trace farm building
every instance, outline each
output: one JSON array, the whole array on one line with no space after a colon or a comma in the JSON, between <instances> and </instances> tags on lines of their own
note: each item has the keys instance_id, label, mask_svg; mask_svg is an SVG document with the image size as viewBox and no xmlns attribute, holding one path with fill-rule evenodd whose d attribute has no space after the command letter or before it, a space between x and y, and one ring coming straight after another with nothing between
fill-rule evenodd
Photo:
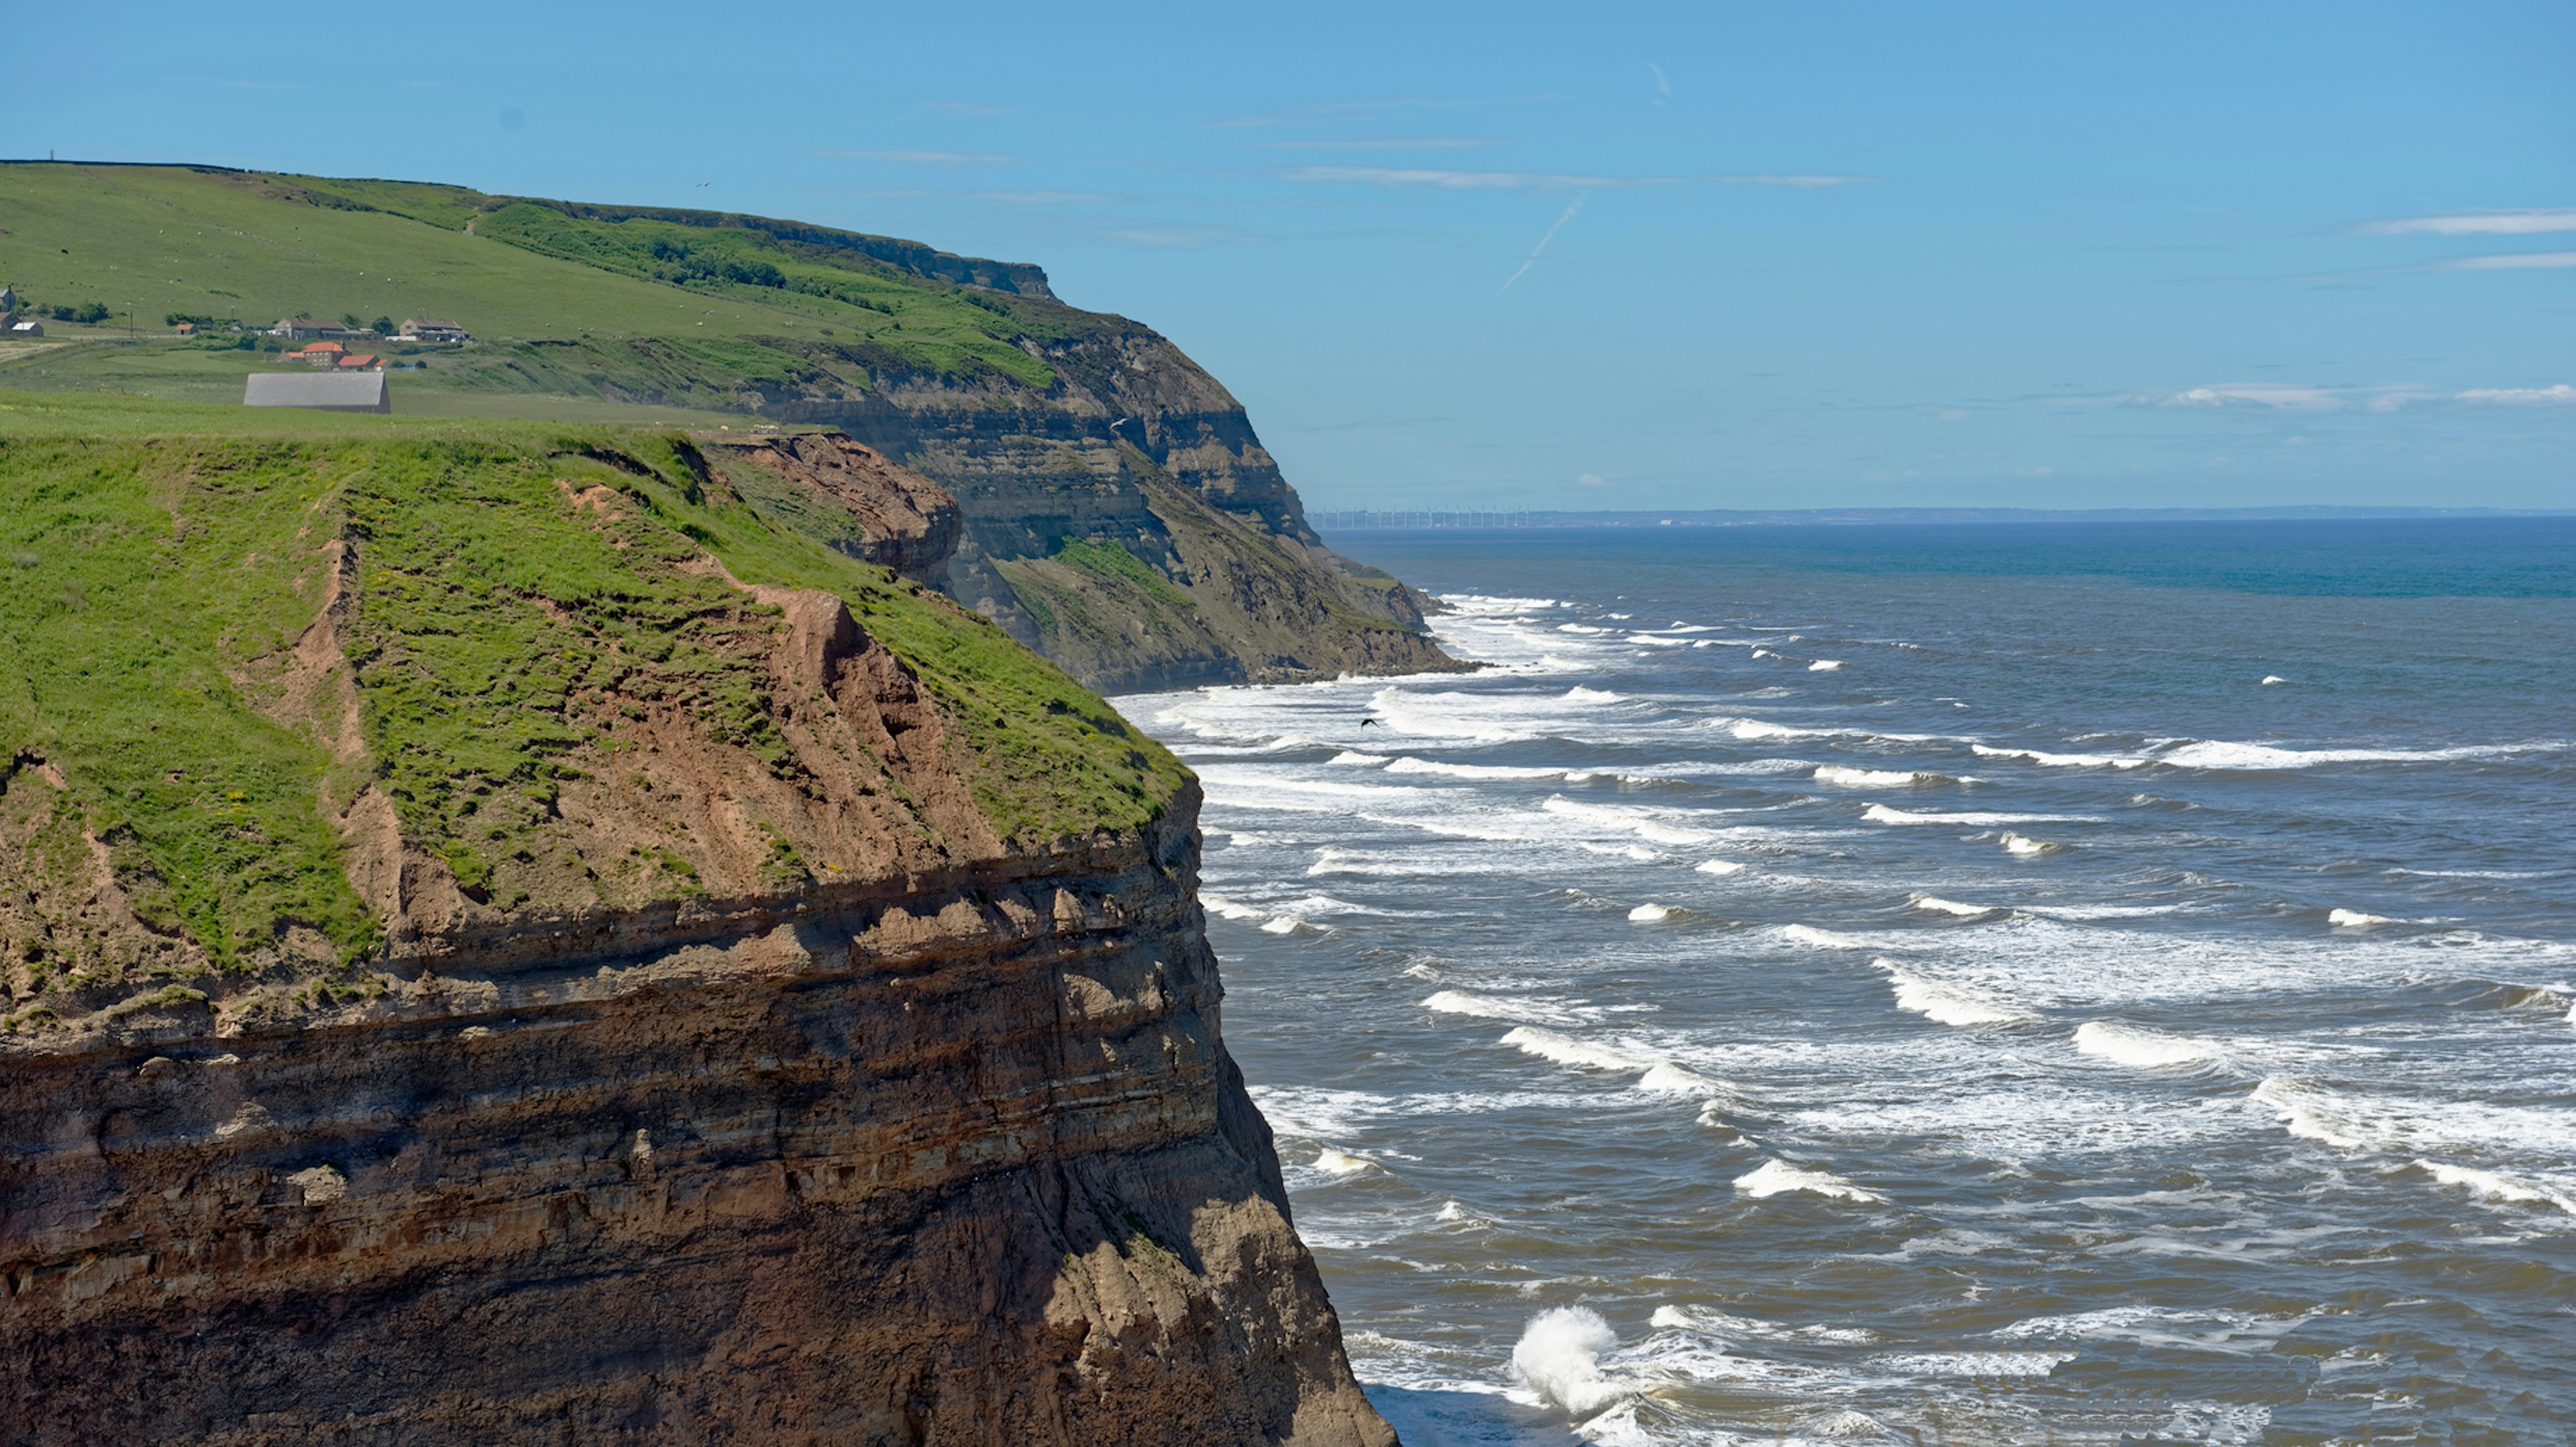
<instances>
[{"instance_id":1,"label":"farm building","mask_svg":"<svg viewBox=\"0 0 2576 1447\"><path fill-rule=\"evenodd\" d=\"M248 376L244 401L245 406L291 407L348 412L390 413L385 374L380 371L352 370L323 374L255 373Z\"/></svg>"}]
</instances>

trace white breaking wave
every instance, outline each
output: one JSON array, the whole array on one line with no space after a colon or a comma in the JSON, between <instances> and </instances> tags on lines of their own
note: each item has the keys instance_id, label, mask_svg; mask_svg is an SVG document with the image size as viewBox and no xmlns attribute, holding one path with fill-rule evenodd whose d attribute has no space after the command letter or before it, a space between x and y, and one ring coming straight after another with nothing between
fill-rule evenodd
<instances>
[{"instance_id":1,"label":"white breaking wave","mask_svg":"<svg viewBox=\"0 0 2576 1447\"><path fill-rule=\"evenodd\" d=\"M1268 934L1281 935L1292 933L1301 927L1312 928L1309 922L1292 915L1283 914L1272 918L1260 926L1261 931Z\"/></svg>"},{"instance_id":2,"label":"white breaking wave","mask_svg":"<svg viewBox=\"0 0 2576 1447\"><path fill-rule=\"evenodd\" d=\"M1935 896L1917 893L1912 898L1913 907L1930 912L1946 914L1963 918L1972 918L1994 913L1995 907L1985 906L1949 900Z\"/></svg>"},{"instance_id":3,"label":"white breaking wave","mask_svg":"<svg viewBox=\"0 0 2576 1447\"><path fill-rule=\"evenodd\" d=\"M1583 803L1552 794L1541 806L1546 812L1629 831L1652 842L1668 844L1703 843L1714 837L1705 832L1660 823L1641 810Z\"/></svg>"},{"instance_id":4,"label":"white breaking wave","mask_svg":"<svg viewBox=\"0 0 2576 1447\"><path fill-rule=\"evenodd\" d=\"M1797 1167L1775 1158L1732 1182L1739 1194L1758 1199L1796 1192L1803 1192L1859 1202L1883 1202L1884 1198L1831 1173Z\"/></svg>"},{"instance_id":5,"label":"white breaking wave","mask_svg":"<svg viewBox=\"0 0 2576 1447\"><path fill-rule=\"evenodd\" d=\"M2329 911L2328 920L2330 926L2338 928L2368 928L2393 922L2387 917L2343 908L2336 908Z\"/></svg>"},{"instance_id":6,"label":"white breaking wave","mask_svg":"<svg viewBox=\"0 0 2576 1447\"><path fill-rule=\"evenodd\" d=\"M1499 998L1455 990L1441 990L1421 1001L1421 1007L1434 1012L1485 1018L1572 1024L1577 1017L1575 1012L1536 1001Z\"/></svg>"},{"instance_id":7,"label":"white breaking wave","mask_svg":"<svg viewBox=\"0 0 2576 1447\"><path fill-rule=\"evenodd\" d=\"M1879 1334L1866 1328L1829 1326L1821 1324L1793 1327L1756 1318L1749 1318L1706 1307L1667 1304L1658 1306L1650 1318L1650 1324L1660 1329L1682 1329L1714 1335L1791 1340L1806 1340L1853 1344L1866 1344L1880 1339Z\"/></svg>"},{"instance_id":8,"label":"white breaking wave","mask_svg":"<svg viewBox=\"0 0 2576 1447\"><path fill-rule=\"evenodd\" d=\"M1581 1068L1615 1072L1646 1071L1664 1062L1658 1057L1644 1056L1532 1026L1520 1026L1506 1033L1498 1043L1514 1046L1526 1053L1563 1065Z\"/></svg>"},{"instance_id":9,"label":"white breaking wave","mask_svg":"<svg viewBox=\"0 0 2576 1447\"><path fill-rule=\"evenodd\" d=\"M2125 770L2141 767L2151 761L2144 757L2119 756L2071 753L2053 753L2036 750L1988 746L1983 744L1971 744L1972 751L1981 757L2020 759L2052 767L2108 767Z\"/></svg>"},{"instance_id":10,"label":"white breaking wave","mask_svg":"<svg viewBox=\"0 0 2576 1447\"><path fill-rule=\"evenodd\" d=\"M1694 867L1696 872L1720 876L1733 874L1742 871L1746 867L1739 862L1720 859L1709 859Z\"/></svg>"},{"instance_id":11,"label":"white breaking wave","mask_svg":"<svg viewBox=\"0 0 2576 1447\"><path fill-rule=\"evenodd\" d=\"M1715 724L1725 727L1734 737L1744 741L1779 738L1828 737L1849 732L1844 730L1803 728L1748 718L1716 720Z\"/></svg>"},{"instance_id":12,"label":"white breaking wave","mask_svg":"<svg viewBox=\"0 0 2576 1447\"><path fill-rule=\"evenodd\" d=\"M1797 943L1826 948L1867 948L1866 942L1850 936L1801 924L1792 924L1782 928L1781 933L1787 938Z\"/></svg>"},{"instance_id":13,"label":"white breaking wave","mask_svg":"<svg viewBox=\"0 0 2576 1447\"><path fill-rule=\"evenodd\" d=\"M1578 1418L1591 1417L1631 1396L1635 1389L1605 1377L1600 1370L1599 1357L1617 1347L1620 1339L1597 1312L1585 1307L1556 1307L1540 1313L1530 1321L1512 1353L1511 1374L1542 1404L1553 1406Z\"/></svg>"},{"instance_id":14,"label":"white breaking wave","mask_svg":"<svg viewBox=\"0 0 2576 1447\"><path fill-rule=\"evenodd\" d=\"M2576 1199L2565 1193L2531 1181L2505 1174L2422 1159L2412 1163L2444 1185L2464 1187L2479 1197L2508 1204L2547 1205L2576 1215Z\"/></svg>"},{"instance_id":15,"label":"white breaking wave","mask_svg":"<svg viewBox=\"0 0 2576 1447\"><path fill-rule=\"evenodd\" d=\"M2225 1048L2218 1042L2197 1037L2179 1036L2144 1030L2106 1021L2091 1021L2079 1026L2073 1038L2078 1051L2137 1068L2162 1068L2192 1065L2222 1058Z\"/></svg>"},{"instance_id":16,"label":"white breaking wave","mask_svg":"<svg viewBox=\"0 0 2576 1447\"><path fill-rule=\"evenodd\" d=\"M1656 903L1647 903L1636 906L1629 911L1627 918L1631 923L1648 923L1661 922L1680 912L1676 908Z\"/></svg>"},{"instance_id":17,"label":"white breaking wave","mask_svg":"<svg viewBox=\"0 0 2576 1447\"><path fill-rule=\"evenodd\" d=\"M2028 1012L1984 997L1977 993L1914 974L1885 959L1874 962L1888 972L1897 1007L1943 1024L1963 1028L1985 1025L2026 1024L2037 1018Z\"/></svg>"},{"instance_id":18,"label":"white breaking wave","mask_svg":"<svg viewBox=\"0 0 2576 1447\"><path fill-rule=\"evenodd\" d=\"M2438 749L2296 748L2238 742L2208 740L2184 742L2153 757L2156 763L2177 767L2223 770L2291 770L2332 763L2415 762L2445 762L2505 757L2565 747L2563 743L2465 746Z\"/></svg>"},{"instance_id":19,"label":"white breaking wave","mask_svg":"<svg viewBox=\"0 0 2576 1447\"><path fill-rule=\"evenodd\" d=\"M1390 760L1389 756L1368 754L1356 751L1345 750L1328 761L1333 764L1366 767L1371 767L1387 764Z\"/></svg>"},{"instance_id":20,"label":"white breaking wave","mask_svg":"<svg viewBox=\"0 0 2576 1447\"><path fill-rule=\"evenodd\" d=\"M1367 877L1412 875L1428 872L1439 872L1400 862L1374 860L1338 846L1324 846L1317 851L1316 858L1304 873L1310 877L1338 875Z\"/></svg>"},{"instance_id":21,"label":"white breaking wave","mask_svg":"<svg viewBox=\"0 0 2576 1447\"><path fill-rule=\"evenodd\" d=\"M1265 918L1268 912L1202 890L1199 896L1203 908L1231 920L1251 920Z\"/></svg>"},{"instance_id":22,"label":"white breaking wave","mask_svg":"<svg viewBox=\"0 0 2576 1447\"><path fill-rule=\"evenodd\" d=\"M2293 1135L2345 1149L2359 1149L2371 1144L2371 1132L2341 1107L2342 1103L2329 1093L2295 1077L2275 1076L2264 1077L2253 1093L2253 1100L2272 1109L2284 1127Z\"/></svg>"},{"instance_id":23,"label":"white breaking wave","mask_svg":"<svg viewBox=\"0 0 2576 1447\"><path fill-rule=\"evenodd\" d=\"M1479 826L1441 818L1396 816L1363 811L1356 816L1365 821L1394 827L1409 828L1441 836L1487 842L1531 843L1540 841L1538 835L1497 826Z\"/></svg>"},{"instance_id":24,"label":"white breaking wave","mask_svg":"<svg viewBox=\"0 0 2576 1447\"><path fill-rule=\"evenodd\" d=\"M1568 690L1562 697L1568 701L1589 702L1614 702L1621 701L1623 696L1614 692L1577 685Z\"/></svg>"},{"instance_id":25,"label":"white breaking wave","mask_svg":"<svg viewBox=\"0 0 2576 1447\"><path fill-rule=\"evenodd\" d=\"M1463 764L1429 760L1408 756L1396 758L1384 770L1389 775L1428 774L1473 779L1532 779L1561 778L1567 771L1553 768Z\"/></svg>"},{"instance_id":26,"label":"white breaking wave","mask_svg":"<svg viewBox=\"0 0 2576 1447\"><path fill-rule=\"evenodd\" d=\"M2261 685L2267 686L2287 684L2288 680L2277 675L2266 675L2261 681Z\"/></svg>"},{"instance_id":27,"label":"white breaking wave","mask_svg":"<svg viewBox=\"0 0 2576 1447\"><path fill-rule=\"evenodd\" d=\"M2055 851L2059 846L2032 839L2017 833L2005 833L1999 842L2010 854L2027 857L2040 855Z\"/></svg>"},{"instance_id":28,"label":"white breaking wave","mask_svg":"<svg viewBox=\"0 0 2576 1447\"><path fill-rule=\"evenodd\" d=\"M1948 776L1933 772L1873 770L1839 765L1821 765L1814 770L1813 775L1817 782L1856 787L1896 787L1952 782Z\"/></svg>"},{"instance_id":29,"label":"white breaking wave","mask_svg":"<svg viewBox=\"0 0 2576 1447\"><path fill-rule=\"evenodd\" d=\"M1343 1178L1355 1176L1376 1168L1375 1162L1327 1146L1320 1149L1314 1168L1330 1177Z\"/></svg>"},{"instance_id":30,"label":"white breaking wave","mask_svg":"<svg viewBox=\"0 0 2576 1447\"><path fill-rule=\"evenodd\" d=\"M1368 705L1383 724L1400 732L1436 738L1454 738L1486 743L1528 740L1538 737L1525 721L1500 719L1490 716L1497 699L1465 693L1414 694L1395 686L1379 690Z\"/></svg>"},{"instance_id":31,"label":"white breaking wave","mask_svg":"<svg viewBox=\"0 0 2576 1447\"><path fill-rule=\"evenodd\" d=\"M1729 1093L1730 1087L1668 1060L1655 1065L1643 1074L1635 1088L1646 1092L1703 1098L1724 1096Z\"/></svg>"},{"instance_id":32,"label":"white breaking wave","mask_svg":"<svg viewBox=\"0 0 2576 1447\"><path fill-rule=\"evenodd\" d=\"M1980 827L2013 824L2058 823L2100 823L2106 821L2094 816L2008 813L1989 811L1934 812L1902 811L1880 804L1872 804L1864 812L1863 819L1873 822L1903 825L1959 825Z\"/></svg>"},{"instance_id":33,"label":"white breaking wave","mask_svg":"<svg viewBox=\"0 0 2576 1447\"><path fill-rule=\"evenodd\" d=\"M1838 660L1820 660L1810 662L1809 671L1831 671L1840 669L1844 664Z\"/></svg>"}]
</instances>

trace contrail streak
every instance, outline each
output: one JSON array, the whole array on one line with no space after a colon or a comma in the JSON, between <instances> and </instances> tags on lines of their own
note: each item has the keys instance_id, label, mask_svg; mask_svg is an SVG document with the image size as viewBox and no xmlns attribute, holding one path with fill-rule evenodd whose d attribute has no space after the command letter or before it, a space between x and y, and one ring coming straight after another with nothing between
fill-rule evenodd
<instances>
[{"instance_id":1,"label":"contrail streak","mask_svg":"<svg viewBox=\"0 0 2576 1447\"><path fill-rule=\"evenodd\" d=\"M1585 197L1579 194L1574 201L1545 233L1522 264L1503 285L1500 291L1505 292L1524 275L1561 228L1570 221L1582 207Z\"/></svg>"}]
</instances>

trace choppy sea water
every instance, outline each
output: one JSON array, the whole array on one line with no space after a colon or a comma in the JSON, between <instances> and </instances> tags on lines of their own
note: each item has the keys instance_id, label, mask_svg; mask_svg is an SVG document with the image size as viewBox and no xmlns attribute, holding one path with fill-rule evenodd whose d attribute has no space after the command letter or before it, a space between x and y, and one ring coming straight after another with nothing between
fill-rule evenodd
<instances>
[{"instance_id":1,"label":"choppy sea water","mask_svg":"<svg viewBox=\"0 0 2576 1447\"><path fill-rule=\"evenodd\" d=\"M1206 782L1205 902L1229 983L1225 1032L1279 1138L1301 1231L1321 1262L1362 1380L1413 1445L1494 1443L2566 1440L2576 1417L2576 521L1361 534L1336 543L1449 599L1438 636L1485 673L1127 697L1119 706L1186 756Z\"/></svg>"}]
</instances>

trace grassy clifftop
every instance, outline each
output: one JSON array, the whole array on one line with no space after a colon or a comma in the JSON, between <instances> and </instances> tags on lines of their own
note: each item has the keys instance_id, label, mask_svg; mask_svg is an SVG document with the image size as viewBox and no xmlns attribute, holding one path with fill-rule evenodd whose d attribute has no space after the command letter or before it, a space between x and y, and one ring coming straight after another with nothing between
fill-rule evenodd
<instances>
[{"instance_id":1,"label":"grassy clifftop","mask_svg":"<svg viewBox=\"0 0 2576 1447\"><path fill-rule=\"evenodd\" d=\"M287 414L20 393L0 400L0 835L0 1017L19 1025L228 974L330 976L383 954L432 884L488 923L799 889L813 881L958 861L1152 817L1184 782L1182 767L1068 678L974 614L780 523L683 434L665 430ZM838 608L894 662L857 681L789 666L797 628Z\"/></svg>"},{"instance_id":2,"label":"grassy clifftop","mask_svg":"<svg viewBox=\"0 0 2576 1447\"><path fill-rule=\"evenodd\" d=\"M179 342L162 322L172 314L266 327L286 315L459 319L488 345L442 354L404 390L461 412L479 395L550 394L729 409L758 394L819 385L864 391L878 370L1048 386L1053 374L1020 340L1061 338L1094 320L1051 299L1038 268L956 257L916 243L765 218L497 197L447 185L277 175L195 167L23 163L0 164L0 197L10 217L0 240L0 279L40 306L103 304L113 320L94 328L56 327L54 341L123 340L132 315L135 346L0 354L0 375L32 387L97 386L204 401L237 400L240 374L273 361L234 347L228 331Z\"/></svg>"},{"instance_id":3,"label":"grassy clifftop","mask_svg":"<svg viewBox=\"0 0 2576 1447\"><path fill-rule=\"evenodd\" d=\"M1238 401L1167 339L1130 320L1062 305L1035 267L953 256L913 242L751 215L494 196L453 186L164 166L0 163L0 276L34 306L109 319L56 324L43 341L0 340L0 392L85 390L218 405L240 400L246 375L280 368L282 340L255 334L283 317L456 320L475 338L455 347L360 340L401 368L388 387L397 413L649 425L838 429L935 481L958 499L964 542L932 582L1100 688L1149 688L1449 667L1402 586L1325 551ZM162 324L172 316L202 319L191 335Z\"/></svg>"}]
</instances>

